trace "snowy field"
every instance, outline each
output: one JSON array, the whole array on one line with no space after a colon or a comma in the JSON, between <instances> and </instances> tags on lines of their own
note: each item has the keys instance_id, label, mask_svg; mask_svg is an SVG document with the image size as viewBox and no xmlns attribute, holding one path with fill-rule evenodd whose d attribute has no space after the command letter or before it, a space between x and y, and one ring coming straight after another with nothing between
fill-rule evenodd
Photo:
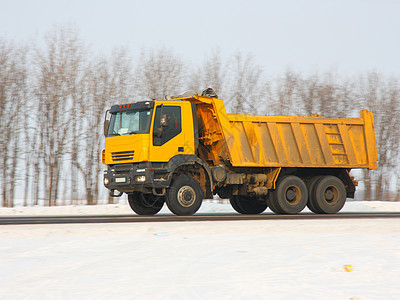
<instances>
[{"instance_id":1,"label":"snowy field","mask_svg":"<svg viewBox=\"0 0 400 300\"><path fill-rule=\"evenodd\" d=\"M334 220L281 220L145 223L87 224L33 225L0 225L0 299L354 299L400 299L400 219L370 219ZM0 216L60 215L133 214L127 205L105 205L95 207L77 206L46 208L41 207L0 209ZM386 202L347 202L343 212L400 212L400 203ZM234 213L229 205L205 202L199 213ZM165 207L161 213L169 214Z\"/></svg>"}]
</instances>

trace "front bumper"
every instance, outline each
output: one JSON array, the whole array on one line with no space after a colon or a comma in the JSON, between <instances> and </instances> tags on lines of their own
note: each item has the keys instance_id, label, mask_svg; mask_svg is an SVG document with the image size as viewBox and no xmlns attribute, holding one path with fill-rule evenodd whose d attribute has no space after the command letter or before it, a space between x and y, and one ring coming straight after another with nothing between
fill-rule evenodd
<instances>
[{"instance_id":1,"label":"front bumper","mask_svg":"<svg viewBox=\"0 0 400 300\"><path fill-rule=\"evenodd\" d=\"M104 171L103 182L105 187L112 191L116 190L121 192L130 193L135 191L139 191L145 193L160 193L160 190L167 188L170 182L169 174L167 168L159 167L155 168L150 165L144 167L139 164L123 164L119 165L108 166L107 170Z\"/></svg>"}]
</instances>

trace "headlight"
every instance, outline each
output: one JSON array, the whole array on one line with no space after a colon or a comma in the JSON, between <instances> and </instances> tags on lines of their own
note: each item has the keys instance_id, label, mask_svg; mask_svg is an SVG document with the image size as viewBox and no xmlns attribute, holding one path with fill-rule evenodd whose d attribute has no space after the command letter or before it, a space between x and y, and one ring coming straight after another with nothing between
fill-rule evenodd
<instances>
[{"instance_id":1,"label":"headlight","mask_svg":"<svg viewBox=\"0 0 400 300\"><path fill-rule=\"evenodd\" d=\"M104 184L107 185L109 184L109 178L105 177L107 178L104 178Z\"/></svg>"},{"instance_id":2,"label":"headlight","mask_svg":"<svg viewBox=\"0 0 400 300\"><path fill-rule=\"evenodd\" d=\"M140 175L142 176L137 176L136 179L137 182L145 182L146 180L146 176L144 175Z\"/></svg>"}]
</instances>

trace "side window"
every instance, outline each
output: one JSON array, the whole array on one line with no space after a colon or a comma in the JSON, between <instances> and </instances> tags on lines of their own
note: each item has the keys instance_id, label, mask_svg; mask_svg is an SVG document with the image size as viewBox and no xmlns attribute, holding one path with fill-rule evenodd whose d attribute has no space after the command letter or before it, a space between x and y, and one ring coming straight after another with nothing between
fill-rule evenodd
<instances>
[{"instance_id":1,"label":"side window","mask_svg":"<svg viewBox=\"0 0 400 300\"><path fill-rule=\"evenodd\" d=\"M162 106L162 114L166 116L167 126L161 127L160 123L161 115L161 106L157 106L155 115L153 131L153 146L160 146L164 144L176 136L182 131L181 124L181 107L177 106ZM162 135L160 136L161 131Z\"/></svg>"}]
</instances>

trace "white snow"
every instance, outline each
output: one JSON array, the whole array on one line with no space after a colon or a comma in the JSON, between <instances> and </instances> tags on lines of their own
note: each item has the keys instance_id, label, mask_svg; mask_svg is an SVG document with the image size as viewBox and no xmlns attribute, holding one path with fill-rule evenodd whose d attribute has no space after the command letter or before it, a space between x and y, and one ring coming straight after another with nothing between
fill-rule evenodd
<instances>
[{"instance_id":1,"label":"white snow","mask_svg":"<svg viewBox=\"0 0 400 300\"><path fill-rule=\"evenodd\" d=\"M134 214L128 204L113 204L111 205L98 205L94 206L82 205L60 206L48 207L38 206L28 207L18 206L11 208L0 208L0 216L52 216L61 215L59 216L78 215L116 215L123 214L125 215ZM372 201L348 201L340 212L400 212L400 202ZM220 204L218 200L208 200L203 202L198 214L215 213L236 213L227 202L229 200L225 200L226 204ZM163 209L158 213L162 215L172 215L165 204ZM306 207L302 213L311 213ZM265 213L272 213L268 208Z\"/></svg>"},{"instance_id":2,"label":"white snow","mask_svg":"<svg viewBox=\"0 0 400 300\"><path fill-rule=\"evenodd\" d=\"M0 299L399 299L400 292L400 219L333 219L329 220L274 220L150 223L31 225L0 225ZM106 205L93 207L79 206L47 208L40 207L26 208L0 209L0 216L21 215L132 214L127 205ZM357 212L400 211L400 202L347 202L343 212ZM229 205L205 202L199 213L234 213ZM164 207L162 213L169 214Z\"/></svg>"}]
</instances>

